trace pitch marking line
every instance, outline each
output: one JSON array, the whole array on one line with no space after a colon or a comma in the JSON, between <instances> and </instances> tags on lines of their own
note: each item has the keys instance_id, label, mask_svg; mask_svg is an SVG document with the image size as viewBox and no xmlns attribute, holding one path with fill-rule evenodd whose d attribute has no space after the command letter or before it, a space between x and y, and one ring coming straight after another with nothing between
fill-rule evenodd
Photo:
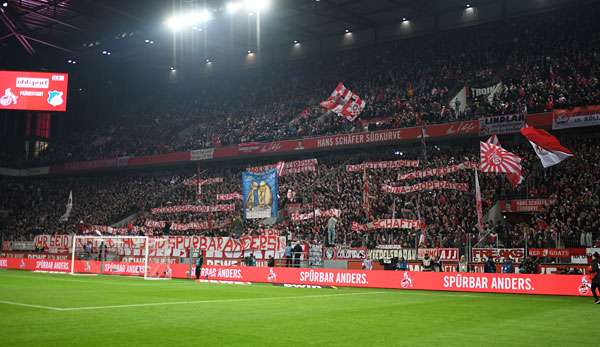
<instances>
[{"instance_id":1,"label":"pitch marking line","mask_svg":"<svg viewBox=\"0 0 600 347\"><path fill-rule=\"evenodd\" d=\"M0 304L4 304L27 307L43 309L54 311L70 311L93 310L108 309L125 308L146 307L175 305L184 305L212 303L242 302L246 301L250 302L255 301L285 299L296 299L313 298L334 297L349 296L368 295L383 294L389 292L367 292L365 293L353 293L333 294L315 295L293 296L270 297L262 298L251 298L229 299L206 300L190 301L161 302L155 303L128 304L120 305L91 306L64 308L53 307L49 306L35 305L16 302L0 300Z\"/></svg>"},{"instance_id":2,"label":"pitch marking line","mask_svg":"<svg viewBox=\"0 0 600 347\"><path fill-rule=\"evenodd\" d=\"M55 311L61 311L64 309L60 308L40 305L28 304L16 302L0 300L0 304L2 304L18 306L43 309Z\"/></svg>"}]
</instances>

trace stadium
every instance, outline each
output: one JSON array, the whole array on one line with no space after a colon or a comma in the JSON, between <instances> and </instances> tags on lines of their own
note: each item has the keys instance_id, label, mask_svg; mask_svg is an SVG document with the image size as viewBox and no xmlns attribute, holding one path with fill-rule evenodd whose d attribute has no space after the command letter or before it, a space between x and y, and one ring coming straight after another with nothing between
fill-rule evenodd
<instances>
[{"instance_id":1,"label":"stadium","mask_svg":"<svg viewBox=\"0 0 600 347\"><path fill-rule=\"evenodd\" d=\"M593 345L596 340L600 289L600 0L143 0L0 0L0 345L5 346L135 346L139 345L314 346L560 346Z\"/></svg>"}]
</instances>

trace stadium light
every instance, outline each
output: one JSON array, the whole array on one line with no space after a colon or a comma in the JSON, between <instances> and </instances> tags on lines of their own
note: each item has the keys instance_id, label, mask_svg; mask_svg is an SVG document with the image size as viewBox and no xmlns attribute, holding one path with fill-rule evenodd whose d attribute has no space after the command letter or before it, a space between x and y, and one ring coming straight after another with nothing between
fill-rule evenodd
<instances>
[{"instance_id":1,"label":"stadium light","mask_svg":"<svg viewBox=\"0 0 600 347\"><path fill-rule=\"evenodd\" d=\"M173 15L167 19L165 23L168 28L175 32L184 29L197 26L199 24L205 23L213 19L212 13L209 10L205 9L200 11L193 11L185 13L177 14Z\"/></svg>"},{"instance_id":2,"label":"stadium light","mask_svg":"<svg viewBox=\"0 0 600 347\"><path fill-rule=\"evenodd\" d=\"M245 0L241 1L232 1L226 4L226 12L230 14L234 14L238 12L242 9L244 9L249 12L247 14L251 16L257 13L263 12L269 9L271 2L270 0Z\"/></svg>"},{"instance_id":3,"label":"stadium light","mask_svg":"<svg viewBox=\"0 0 600 347\"><path fill-rule=\"evenodd\" d=\"M465 7L467 8L471 8L471 5L468 3L466 3Z\"/></svg>"},{"instance_id":4,"label":"stadium light","mask_svg":"<svg viewBox=\"0 0 600 347\"><path fill-rule=\"evenodd\" d=\"M174 66L170 66L170 70L174 72L175 70L176 72L176 68Z\"/></svg>"},{"instance_id":5,"label":"stadium light","mask_svg":"<svg viewBox=\"0 0 600 347\"><path fill-rule=\"evenodd\" d=\"M297 40L295 40L293 41L294 45L298 45L301 43Z\"/></svg>"},{"instance_id":6,"label":"stadium light","mask_svg":"<svg viewBox=\"0 0 600 347\"><path fill-rule=\"evenodd\" d=\"M406 22L407 20L406 16L405 18L404 16L402 19L402 22Z\"/></svg>"},{"instance_id":7,"label":"stadium light","mask_svg":"<svg viewBox=\"0 0 600 347\"><path fill-rule=\"evenodd\" d=\"M2 5L2 7L6 8L7 6L8 8L8 2L3 2Z\"/></svg>"},{"instance_id":8,"label":"stadium light","mask_svg":"<svg viewBox=\"0 0 600 347\"><path fill-rule=\"evenodd\" d=\"M348 28L346 29L345 30L346 35L347 34L351 34L351 30Z\"/></svg>"}]
</instances>

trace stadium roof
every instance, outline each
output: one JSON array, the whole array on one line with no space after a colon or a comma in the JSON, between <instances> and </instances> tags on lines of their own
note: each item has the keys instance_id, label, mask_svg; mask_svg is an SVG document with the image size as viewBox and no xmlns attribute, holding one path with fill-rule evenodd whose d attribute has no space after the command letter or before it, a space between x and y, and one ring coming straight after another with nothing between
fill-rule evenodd
<instances>
[{"instance_id":1,"label":"stadium roof","mask_svg":"<svg viewBox=\"0 0 600 347\"><path fill-rule=\"evenodd\" d=\"M149 43L155 50L151 57L157 61L173 58L173 37L163 23L169 14L194 9L207 8L213 11L215 19L190 33L180 33L180 46L196 46L196 51L203 51L206 58L256 50L259 42L262 48L289 45L293 42L317 41L330 36L341 35L346 31L362 31L399 23L404 19L435 18L448 13L461 11L467 7L488 7L492 11L506 11L506 7L524 1L508 0L323 0L271 0L271 9L262 14L260 20L260 35L256 33L254 14L240 13L234 17L226 13L227 1L220 0L69 0L0 0L0 48L9 50L10 60L0 60L0 64L8 65L24 56L59 58L63 63L67 58L79 59L86 56L98 56L105 52L111 52L114 58L136 59L144 55ZM569 1L538 2L538 6L549 7Z\"/></svg>"}]
</instances>

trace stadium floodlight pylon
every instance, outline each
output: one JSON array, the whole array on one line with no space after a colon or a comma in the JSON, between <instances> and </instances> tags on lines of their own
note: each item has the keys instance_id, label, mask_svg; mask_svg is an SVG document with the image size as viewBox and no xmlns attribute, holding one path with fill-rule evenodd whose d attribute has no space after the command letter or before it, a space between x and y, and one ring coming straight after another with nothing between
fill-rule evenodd
<instances>
[{"instance_id":1,"label":"stadium floodlight pylon","mask_svg":"<svg viewBox=\"0 0 600 347\"><path fill-rule=\"evenodd\" d=\"M90 235L86 236L74 235L72 240L71 251L71 274L95 274L141 276L146 280L159 279L171 279L171 269L169 265L163 262L150 261L150 255L156 253L156 239L148 236L102 236Z\"/></svg>"}]
</instances>

